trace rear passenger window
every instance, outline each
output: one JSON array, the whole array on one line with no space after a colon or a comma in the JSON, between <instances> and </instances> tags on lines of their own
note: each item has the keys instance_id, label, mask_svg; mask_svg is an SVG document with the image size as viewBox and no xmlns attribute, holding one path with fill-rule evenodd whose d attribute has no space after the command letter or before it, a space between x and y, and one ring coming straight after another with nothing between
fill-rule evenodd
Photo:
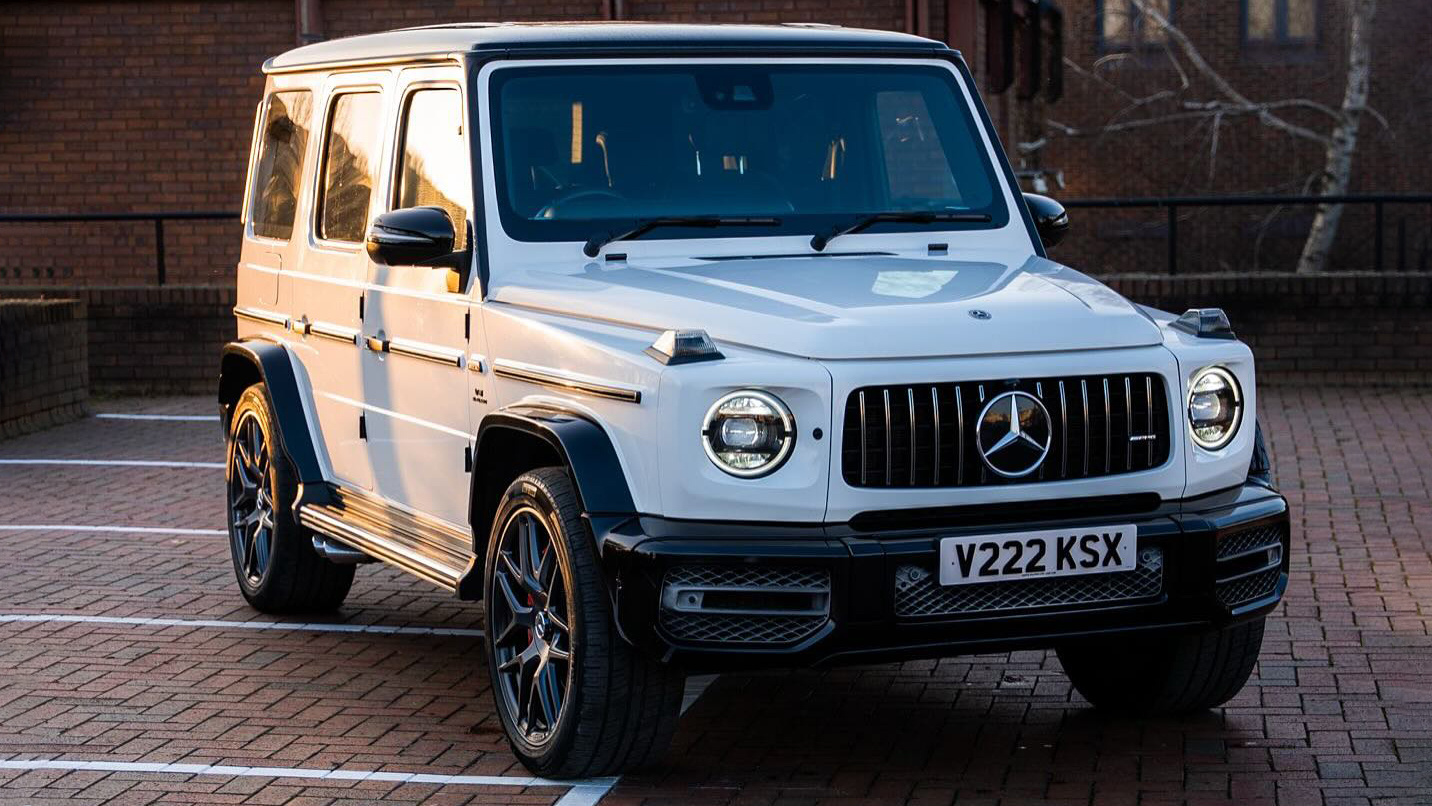
<instances>
[{"instance_id":1,"label":"rear passenger window","mask_svg":"<svg viewBox=\"0 0 1432 806\"><path fill-rule=\"evenodd\" d=\"M378 164L381 115L381 96L377 93L349 93L338 96L333 104L325 143L322 187L319 202L319 238L338 241L361 242L364 238L372 190L375 184Z\"/></svg>"},{"instance_id":2,"label":"rear passenger window","mask_svg":"<svg viewBox=\"0 0 1432 806\"><path fill-rule=\"evenodd\" d=\"M467 207L471 196L468 157L462 136L462 106L460 93L455 89L429 89L416 91L409 97L403 125L401 160L396 207L437 206L446 211L452 220L456 233L455 249L465 248Z\"/></svg>"},{"instance_id":3,"label":"rear passenger window","mask_svg":"<svg viewBox=\"0 0 1432 806\"><path fill-rule=\"evenodd\" d=\"M254 234L261 237L289 240L292 232L311 122L312 97L306 90L273 93L269 99L261 132L261 149L253 181L251 220Z\"/></svg>"}]
</instances>

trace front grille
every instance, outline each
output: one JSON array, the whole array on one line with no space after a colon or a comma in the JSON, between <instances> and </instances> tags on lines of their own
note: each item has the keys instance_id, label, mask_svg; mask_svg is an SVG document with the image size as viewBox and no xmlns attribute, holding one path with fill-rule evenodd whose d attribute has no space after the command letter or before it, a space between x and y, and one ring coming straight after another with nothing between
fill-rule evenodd
<instances>
[{"instance_id":1,"label":"front grille","mask_svg":"<svg viewBox=\"0 0 1432 806\"><path fill-rule=\"evenodd\" d=\"M851 392L845 406L842 442L842 476L852 487L943 488L1100 477L1156 468L1168 460L1171 446L1167 395L1163 377L1154 373L1123 374L862 387ZM1024 391L1038 398L1051 417L1050 450L1036 470L1016 479L989 472L977 449L977 421L988 400L1006 391Z\"/></svg>"},{"instance_id":2,"label":"front grille","mask_svg":"<svg viewBox=\"0 0 1432 806\"><path fill-rule=\"evenodd\" d=\"M1133 570L1114 573L942 586L932 565L906 564L897 569L894 582L896 615L901 618L964 615L1063 606L1084 606L1114 604L1155 597L1162 593L1163 558L1161 549L1147 546L1139 551L1137 567Z\"/></svg>"},{"instance_id":3,"label":"front grille","mask_svg":"<svg viewBox=\"0 0 1432 806\"><path fill-rule=\"evenodd\" d=\"M830 572L822 568L738 565L681 565L668 570L662 582L660 618L661 627L668 636L677 642L764 645L794 644L811 636L828 623L831 586Z\"/></svg>"},{"instance_id":4,"label":"front grille","mask_svg":"<svg viewBox=\"0 0 1432 806\"><path fill-rule=\"evenodd\" d=\"M1273 593L1282 575L1286 529L1282 524L1268 524L1250 528L1220 537L1216 552L1217 580L1214 587L1218 598L1226 607L1235 607L1261 599Z\"/></svg>"}]
</instances>

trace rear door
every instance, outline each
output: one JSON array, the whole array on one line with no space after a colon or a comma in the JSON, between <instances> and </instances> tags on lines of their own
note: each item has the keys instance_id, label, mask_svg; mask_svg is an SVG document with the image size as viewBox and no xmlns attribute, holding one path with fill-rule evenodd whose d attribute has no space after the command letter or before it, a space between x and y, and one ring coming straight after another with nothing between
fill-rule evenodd
<instances>
[{"instance_id":1,"label":"rear door","mask_svg":"<svg viewBox=\"0 0 1432 806\"><path fill-rule=\"evenodd\" d=\"M466 361L471 323L471 272L421 266L390 266L370 262L364 325L365 341L361 390L369 411L368 450L378 495L406 509L444 521L465 534L469 493L468 450L471 445ZM457 66L408 68L399 75L395 97L398 102L392 164L383 209L429 206L442 207L453 221L459 250L467 245L472 194L460 72Z\"/></svg>"},{"instance_id":2,"label":"rear door","mask_svg":"<svg viewBox=\"0 0 1432 806\"><path fill-rule=\"evenodd\" d=\"M387 70L335 75L328 80L313 203L309 217L310 233L298 265L285 268L289 308L299 340L297 347L312 387L315 412L334 476L341 485L370 489L374 479L364 438L367 426L363 403L361 348L363 290L369 263L363 243L378 197L385 133L385 105L393 79Z\"/></svg>"}]
</instances>

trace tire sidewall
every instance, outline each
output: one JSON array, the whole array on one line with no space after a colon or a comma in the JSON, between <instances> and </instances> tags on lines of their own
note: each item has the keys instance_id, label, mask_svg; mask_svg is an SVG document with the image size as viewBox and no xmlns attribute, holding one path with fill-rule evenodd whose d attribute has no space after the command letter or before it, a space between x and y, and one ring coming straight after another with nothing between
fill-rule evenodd
<instances>
[{"instance_id":1,"label":"tire sidewall","mask_svg":"<svg viewBox=\"0 0 1432 806\"><path fill-rule=\"evenodd\" d=\"M557 553L558 569L564 577L564 589L571 636L571 660L568 672L567 689L557 726L540 745L529 742L511 718L504 703L497 665L497 656L490 616L485 613L484 645L494 706L515 753L542 766L547 759L564 757L576 738L576 729L582 707L582 673L585 658L588 614L583 612L577 594L578 584L569 541L583 536L570 534L552 492L538 479L529 474L520 477L508 488L498 509L489 538L484 563L483 594L485 602L493 602L495 571L500 540L512 517L526 507L538 513Z\"/></svg>"},{"instance_id":2,"label":"tire sidewall","mask_svg":"<svg viewBox=\"0 0 1432 806\"><path fill-rule=\"evenodd\" d=\"M236 578L245 597L251 600L263 596L279 562L279 555L293 538L289 509L289 497L285 493L285 477L281 455L275 453L277 438L264 386L260 384L247 388L235 406L227 437L225 473L226 506L230 554ZM271 539L269 561L257 583L252 583L242 569L243 563L234 534L232 477L237 445L236 435L240 425L252 413L263 433L265 449L269 453L267 475L264 480L274 505L274 522Z\"/></svg>"}]
</instances>

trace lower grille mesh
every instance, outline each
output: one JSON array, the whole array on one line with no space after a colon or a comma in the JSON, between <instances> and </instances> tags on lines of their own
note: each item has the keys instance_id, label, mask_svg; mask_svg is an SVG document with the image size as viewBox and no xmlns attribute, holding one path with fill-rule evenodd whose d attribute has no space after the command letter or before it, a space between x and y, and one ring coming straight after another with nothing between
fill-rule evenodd
<instances>
[{"instance_id":1,"label":"lower grille mesh","mask_svg":"<svg viewBox=\"0 0 1432 806\"><path fill-rule=\"evenodd\" d=\"M754 644L781 644L794 643L812 635L827 622L827 616L757 616L686 613L662 611L662 626L671 637L682 641Z\"/></svg>"},{"instance_id":2,"label":"lower grille mesh","mask_svg":"<svg viewBox=\"0 0 1432 806\"><path fill-rule=\"evenodd\" d=\"M905 618L958 615L1059 606L1107 604L1155 597L1162 592L1163 570L1162 551L1156 548L1144 548L1139 551L1139 566L1134 570L1115 573L945 586L940 585L937 575L930 566L906 565L897 570L895 581L895 607L897 616Z\"/></svg>"},{"instance_id":3,"label":"lower grille mesh","mask_svg":"<svg viewBox=\"0 0 1432 806\"><path fill-rule=\"evenodd\" d=\"M819 568L703 565L684 565L669 569L663 581L663 605L659 611L662 630L671 638L679 642L766 645L792 644L811 637L829 621L828 603L831 584L829 571ZM701 590L708 601L714 594L733 593L777 594L799 592L821 602L818 612L762 612L759 608L742 611L703 612L699 609L679 609L681 605L672 606L665 593L678 590Z\"/></svg>"},{"instance_id":4,"label":"lower grille mesh","mask_svg":"<svg viewBox=\"0 0 1432 806\"><path fill-rule=\"evenodd\" d=\"M1223 536L1219 540L1216 554L1219 579L1215 587L1216 595L1220 602L1231 608L1263 598L1273 593L1281 579L1286 528L1279 524L1268 524L1247 529Z\"/></svg>"}]
</instances>

